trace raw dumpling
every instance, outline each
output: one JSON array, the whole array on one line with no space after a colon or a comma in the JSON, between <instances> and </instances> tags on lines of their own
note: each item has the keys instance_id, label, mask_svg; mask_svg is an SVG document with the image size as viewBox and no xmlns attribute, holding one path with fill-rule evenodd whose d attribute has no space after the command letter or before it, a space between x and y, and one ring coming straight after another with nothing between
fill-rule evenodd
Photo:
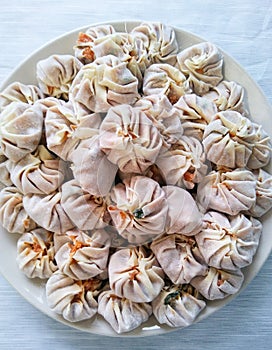
<instances>
[{"instance_id":1,"label":"raw dumpling","mask_svg":"<svg viewBox=\"0 0 272 350\"><path fill-rule=\"evenodd\" d=\"M203 137L203 145L208 160L218 165L225 166L231 168L243 167L247 166L252 169L259 168L266 165L270 158L271 148L269 138L260 125L253 123L246 117L235 111L225 111L217 113L214 119L206 128Z\"/></svg>"},{"instance_id":2,"label":"raw dumpling","mask_svg":"<svg viewBox=\"0 0 272 350\"><path fill-rule=\"evenodd\" d=\"M158 129L154 126L152 122L141 109L127 105L122 105L111 108L102 122L100 129L100 138L99 140L101 149L105 152L109 161L117 165L119 169L123 172L135 173L142 174L148 167L154 163L159 153L162 143L162 139Z\"/></svg>"},{"instance_id":3,"label":"raw dumpling","mask_svg":"<svg viewBox=\"0 0 272 350\"><path fill-rule=\"evenodd\" d=\"M39 61L37 65L36 73L38 84L40 88L45 95L59 98L68 99L69 90L72 82L78 72L82 66L82 63L75 57L71 55L52 55L47 58Z\"/></svg>"},{"instance_id":4,"label":"raw dumpling","mask_svg":"<svg viewBox=\"0 0 272 350\"><path fill-rule=\"evenodd\" d=\"M253 205L246 213L247 214L251 215L258 218L262 216L270 210L272 206L272 177L269 173L262 169L252 171L256 180L256 201Z\"/></svg>"},{"instance_id":5,"label":"raw dumpling","mask_svg":"<svg viewBox=\"0 0 272 350\"><path fill-rule=\"evenodd\" d=\"M126 248L117 251L111 255L108 268L109 274L109 279L110 287L118 297L125 298L137 303L149 302L156 298L164 285L164 274L162 269L159 265L153 253L142 246L139 247L131 248Z\"/></svg>"},{"instance_id":6,"label":"raw dumpling","mask_svg":"<svg viewBox=\"0 0 272 350\"><path fill-rule=\"evenodd\" d=\"M151 63L166 63L171 65L175 65L176 61L176 54L178 50L178 44L176 38L175 31L169 26L159 23L155 23L145 22L133 28L130 34L134 37L137 42L141 42L147 53L148 58Z\"/></svg>"},{"instance_id":7,"label":"raw dumpling","mask_svg":"<svg viewBox=\"0 0 272 350\"><path fill-rule=\"evenodd\" d=\"M39 225L49 231L56 232L64 232L74 227L74 225L69 218L65 212L61 204L61 191L55 191L48 195L46 194L28 194L23 197L23 204L26 211L31 218Z\"/></svg>"},{"instance_id":8,"label":"raw dumpling","mask_svg":"<svg viewBox=\"0 0 272 350\"><path fill-rule=\"evenodd\" d=\"M37 149L34 154L28 154L18 162L7 161L7 167L10 173L10 177L15 186L18 188L21 193L26 194L31 193L48 194L56 190L63 182L65 175L65 171L64 164L60 160L55 158L44 146L40 145Z\"/></svg>"},{"instance_id":9,"label":"raw dumpling","mask_svg":"<svg viewBox=\"0 0 272 350\"><path fill-rule=\"evenodd\" d=\"M107 265L110 245L110 236L103 230L94 230L89 235L85 232L75 229L61 233L55 233L54 238L55 252L56 250L55 258L58 268L66 275L75 280L86 280L94 277L102 273L105 269Z\"/></svg>"},{"instance_id":10,"label":"raw dumpling","mask_svg":"<svg viewBox=\"0 0 272 350\"><path fill-rule=\"evenodd\" d=\"M109 224L110 216L107 210L107 206L106 202L104 198L96 196L82 190L78 182L74 179L67 182L62 185L62 193L61 202L62 206L69 217L73 222L78 229L83 230L91 230L95 228L102 228Z\"/></svg>"},{"instance_id":11,"label":"raw dumpling","mask_svg":"<svg viewBox=\"0 0 272 350\"><path fill-rule=\"evenodd\" d=\"M17 256L16 260L19 267L28 278L34 278L47 279L58 269L54 260L55 256L54 244L53 239L53 233L46 230L42 228L38 228L28 232L24 233L19 239L17 243Z\"/></svg>"},{"instance_id":12,"label":"raw dumpling","mask_svg":"<svg viewBox=\"0 0 272 350\"><path fill-rule=\"evenodd\" d=\"M216 115L217 111L216 105L205 97L201 97L194 94L186 94L180 97L178 101L174 104L174 108L176 109L179 114L180 118L182 122L182 126L184 130L184 134L190 137L195 137L200 140L202 140L206 125L210 123Z\"/></svg>"},{"instance_id":13,"label":"raw dumpling","mask_svg":"<svg viewBox=\"0 0 272 350\"><path fill-rule=\"evenodd\" d=\"M22 83L18 82L13 82L4 89L0 94L0 111L1 111L8 105L13 102L19 102L28 103L26 104L32 105L38 100L43 98L44 97L42 92L41 91L37 86L33 85L26 85Z\"/></svg>"},{"instance_id":14,"label":"raw dumpling","mask_svg":"<svg viewBox=\"0 0 272 350\"><path fill-rule=\"evenodd\" d=\"M244 88L236 82L232 81L223 81L219 84L211 89L208 93L204 94L204 97L212 101L216 104L219 113L221 111L232 110L236 111L246 116L248 113L245 106L245 99Z\"/></svg>"},{"instance_id":15,"label":"raw dumpling","mask_svg":"<svg viewBox=\"0 0 272 350\"><path fill-rule=\"evenodd\" d=\"M79 32L78 38L77 39L76 44L74 47L75 56L84 64L87 64L92 62L95 58L94 52L92 50L93 42L97 39L105 36L109 34L113 34L115 32L114 28L110 25L103 25L99 26L94 26L87 29L86 32Z\"/></svg>"},{"instance_id":16,"label":"raw dumpling","mask_svg":"<svg viewBox=\"0 0 272 350\"><path fill-rule=\"evenodd\" d=\"M205 175L206 175L208 167L205 163L205 154L201 142L196 138L183 135L177 142L169 147L162 147L155 163L158 167L164 179L166 184L173 185L189 189L193 189L196 183L200 183Z\"/></svg>"},{"instance_id":17,"label":"raw dumpling","mask_svg":"<svg viewBox=\"0 0 272 350\"><path fill-rule=\"evenodd\" d=\"M256 180L252 172L243 168L238 168L234 170L222 168L218 171L214 170L207 175L198 186L197 193L197 200L204 210L212 209L232 215L235 215L242 211L250 209L254 204L256 200Z\"/></svg>"},{"instance_id":18,"label":"raw dumpling","mask_svg":"<svg viewBox=\"0 0 272 350\"><path fill-rule=\"evenodd\" d=\"M177 57L178 65L182 73L186 75L188 84L192 89L194 93L198 95L202 95L208 91L213 87L219 84L223 78L223 74L222 70L223 66L223 56L216 46L208 42L203 42L198 44L193 45L185 49L178 53Z\"/></svg>"},{"instance_id":19,"label":"raw dumpling","mask_svg":"<svg viewBox=\"0 0 272 350\"><path fill-rule=\"evenodd\" d=\"M111 204L107 207L112 218L114 224L120 235L126 239L131 243L137 244L141 244L150 240L163 233L165 228L167 216L168 207L165 194L157 182L147 177L141 176L133 176L133 177L125 179L123 183L120 183L114 186L110 194Z\"/></svg>"},{"instance_id":20,"label":"raw dumpling","mask_svg":"<svg viewBox=\"0 0 272 350\"><path fill-rule=\"evenodd\" d=\"M3 153L0 147L0 190L6 186L12 186L13 183L12 182L10 178L10 174L8 170L7 165L9 161L8 159Z\"/></svg>"},{"instance_id":21,"label":"raw dumpling","mask_svg":"<svg viewBox=\"0 0 272 350\"><path fill-rule=\"evenodd\" d=\"M164 287L158 297L157 297L152 301L152 305L153 313L157 320L161 324L166 324L171 327L186 327L192 324L200 313L206 307L206 303L196 289L190 285L184 284L186 285L168 285Z\"/></svg>"},{"instance_id":22,"label":"raw dumpling","mask_svg":"<svg viewBox=\"0 0 272 350\"><path fill-rule=\"evenodd\" d=\"M242 285L244 278L243 272L239 269L234 271L230 271L219 269L213 267L209 267L205 276L197 276L190 282L206 299L211 300L222 299L230 295L237 293L240 289Z\"/></svg>"},{"instance_id":23,"label":"raw dumpling","mask_svg":"<svg viewBox=\"0 0 272 350\"><path fill-rule=\"evenodd\" d=\"M84 140L80 144L71 154L70 158L73 163L72 168L74 176L81 187L84 191L98 197L102 197L108 194L114 183L116 174L118 169L116 165L109 161L105 153L101 150L99 142L99 136Z\"/></svg>"},{"instance_id":24,"label":"raw dumpling","mask_svg":"<svg viewBox=\"0 0 272 350\"><path fill-rule=\"evenodd\" d=\"M24 233L35 228L36 224L29 216L24 207L23 202L23 196L15 186L9 186L11 187L6 187L1 190L0 195L0 222L5 229L9 232L14 233Z\"/></svg>"},{"instance_id":25,"label":"raw dumpling","mask_svg":"<svg viewBox=\"0 0 272 350\"><path fill-rule=\"evenodd\" d=\"M73 104L75 111L80 110L85 110L87 115L91 112L107 112L110 107L119 104L131 104L135 103L139 96L138 93L138 80L130 71L127 67L126 63L121 61L116 57L112 55L98 58L93 62L82 67L74 80L70 90L70 95L69 97Z\"/></svg>"},{"instance_id":26,"label":"raw dumpling","mask_svg":"<svg viewBox=\"0 0 272 350\"><path fill-rule=\"evenodd\" d=\"M145 96L138 100L134 106L139 107L152 122L160 132L166 144L171 144L176 143L180 139L183 134L183 129L180 118L179 113L172 105L168 99L165 95L157 94Z\"/></svg>"},{"instance_id":27,"label":"raw dumpling","mask_svg":"<svg viewBox=\"0 0 272 350\"><path fill-rule=\"evenodd\" d=\"M78 147L81 141L82 140L90 138L98 133L98 130L101 123L101 116L96 113L84 116L78 120L70 103L66 103L60 100L46 111L45 126L47 147L61 158L64 160L70 160L70 156L73 150Z\"/></svg>"},{"instance_id":28,"label":"raw dumpling","mask_svg":"<svg viewBox=\"0 0 272 350\"><path fill-rule=\"evenodd\" d=\"M173 234L167 235L153 241L150 247L155 255L158 262L169 279L175 284L180 284L189 283L191 279L199 275L204 275L206 271L207 267L199 262L197 258L198 250L195 239L181 234Z\"/></svg>"},{"instance_id":29,"label":"raw dumpling","mask_svg":"<svg viewBox=\"0 0 272 350\"><path fill-rule=\"evenodd\" d=\"M153 64L147 68L144 75L143 84L143 91L144 95L163 94L167 96L171 104L175 104L181 96L191 91L185 83L186 77L176 68L168 64Z\"/></svg>"},{"instance_id":30,"label":"raw dumpling","mask_svg":"<svg viewBox=\"0 0 272 350\"><path fill-rule=\"evenodd\" d=\"M98 311L117 333L121 333L128 332L136 328L148 320L152 313L152 309L149 303L143 302L134 302L126 298L115 295L112 290L108 290L101 293L98 298Z\"/></svg>"},{"instance_id":31,"label":"raw dumpling","mask_svg":"<svg viewBox=\"0 0 272 350\"><path fill-rule=\"evenodd\" d=\"M210 211L205 214L203 221L203 225L202 229L195 237L199 249L207 264L216 268L230 270L235 270L246 266L252 263L253 257L257 250L262 229L262 224L256 219L252 218L248 218L244 215L240 214L233 216L227 216L221 213Z\"/></svg>"},{"instance_id":32,"label":"raw dumpling","mask_svg":"<svg viewBox=\"0 0 272 350\"><path fill-rule=\"evenodd\" d=\"M168 204L167 223L165 228L165 232L169 234L178 233L188 236L192 236L199 232L202 226L202 216L194 199L191 194L187 191L181 188L174 186L164 186L163 190L166 196L167 204Z\"/></svg>"},{"instance_id":33,"label":"raw dumpling","mask_svg":"<svg viewBox=\"0 0 272 350\"><path fill-rule=\"evenodd\" d=\"M42 109L35 105L31 106L25 103L19 102L12 102L2 111L0 121L0 146L3 154L11 160L16 162L23 158L25 155L35 151L41 139L43 124L43 113Z\"/></svg>"},{"instance_id":34,"label":"raw dumpling","mask_svg":"<svg viewBox=\"0 0 272 350\"><path fill-rule=\"evenodd\" d=\"M48 305L54 312L63 316L67 320L71 322L76 322L92 318L93 316L97 314L97 308L98 306L96 298L102 285L102 281L95 278L81 281L75 280L58 270L50 276L46 284L46 297Z\"/></svg>"}]
</instances>

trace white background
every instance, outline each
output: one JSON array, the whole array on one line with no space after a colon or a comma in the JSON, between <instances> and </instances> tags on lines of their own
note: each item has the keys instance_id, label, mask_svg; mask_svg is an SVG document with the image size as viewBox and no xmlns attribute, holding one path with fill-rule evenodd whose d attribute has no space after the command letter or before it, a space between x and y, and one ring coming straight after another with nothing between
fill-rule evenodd
<instances>
[{"instance_id":1,"label":"white background","mask_svg":"<svg viewBox=\"0 0 272 350\"><path fill-rule=\"evenodd\" d=\"M230 54L242 65L261 87L268 100L272 103L272 0L222 1L208 1L192 0L188 1L168 0L146 1L72 0L39 1L29 0L0 0L0 83L6 78L21 60L45 43L55 37L79 27L99 22L115 20L137 20L160 21L194 33L214 43ZM270 257L258 275L241 295L220 311L204 321L186 329L173 332L164 336L132 339L103 337L84 333L62 325L42 314L27 302L0 275L0 349L26 349L30 350L51 349L132 349L201 350L250 349L270 350L272 346L272 257Z\"/></svg>"}]
</instances>

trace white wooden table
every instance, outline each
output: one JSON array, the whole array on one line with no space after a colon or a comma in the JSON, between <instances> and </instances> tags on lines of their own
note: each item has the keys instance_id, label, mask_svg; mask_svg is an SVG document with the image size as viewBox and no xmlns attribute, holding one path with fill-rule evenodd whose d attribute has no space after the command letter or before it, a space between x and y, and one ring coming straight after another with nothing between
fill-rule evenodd
<instances>
[{"instance_id":1,"label":"white wooden table","mask_svg":"<svg viewBox=\"0 0 272 350\"><path fill-rule=\"evenodd\" d=\"M272 0L240 0L219 1L211 0L206 1L198 0L182 1L174 0L158 1L138 0L130 1L90 0L48 1L20 0L0 0L0 81L7 77L15 66L28 55L49 40L75 28L94 23L115 20L142 20L159 21L176 26L201 36L211 41L233 56L250 74L260 85L271 104L272 102ZM0 349L41 350L58 349L142 349L151 350L160 349L213 350L218 349L223 350L233 348L237 350L250 348L264 350L272 349L272 255L267 261L260 272L243 293L219 312L204 321L186 329L174 332L163 336L133 339L101 337L81 332L65 326L45 316L27 302L0 275Z\"/></svg>"}]
</instances>

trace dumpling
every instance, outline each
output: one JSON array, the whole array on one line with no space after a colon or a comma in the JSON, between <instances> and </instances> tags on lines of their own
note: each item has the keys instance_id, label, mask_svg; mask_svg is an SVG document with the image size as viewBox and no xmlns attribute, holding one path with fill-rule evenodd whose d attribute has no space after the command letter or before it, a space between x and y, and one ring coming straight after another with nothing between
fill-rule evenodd
<instances>
[{"instance_id":1,"label":"dumpling","mask_svg":"<svg viewBox=\"0 0 272 350\"><path fill-rule=\"evenodd\" d=\"M238 292L242 286L244 280L244 276L241 270L239 269L233 271L229 271L221 269L217 269L213 267L209 267L205 276L197 276L190 282L206 299L210 300L214 300L226 298L227 296L232 295Z\"/></svg>"},{"instance_id":2,"label":"dumpling","mask_svg":"<svg viewBox=\"0 0 272 350\"><path fill-rule=\"evenodd\" d=\"M95 135L97 135L101 122L101 118L100 114L95 113L78 118L69 102L67 103L60 100L47 109L45 120L46 143L48 148L62 159L70 161L70 156L73 150L76 149L82 140L90 138Z\"/></svg>"},{"instance_id":3,"label":"dumpling","mask_svg":"<svg viewBox=\"0 0 272 350\"><path fill-rule=\"evenodd\" d=\"M110 238L105 230L95 230L88 234L77 229L73 229L65 232L66 233L55 233L54 238L55 252L56 250L55 258L59 270L68 276L75 280L86 280L94 277L102 273L105 269L107 265L110 245Z\"/></svg>"},{"instance_id":4,"label":"dumpling","mask_svg":"<svg viewBox=\"0 0 272 350\"><path fill-rule=\"evenodd\" d=\"M2 111L0 121L0 146L4 155L11 160L16 162L23 158L25 155L35 151L40 141L42 135L43 121L43 114L42 109L35 105L31 106L25 103L19 102L12 102Z\"/></svg>"},{"instance_id":5,"label":"dumpling","mask_svg":"<svg viewBox=\"0 0 272 350\"><path fill-rule=\"evenodd\" d=\"M69 218L63 208L61 204L61 191L55 191L49 194L28 194L23 197L23 204L26 211L29 216L39 225L49 231L54 232L64 232L74 227L74 225Z\"/></svg>"},{"instance_id":6,"label":"dumpling","mask_svg":"<svg viewBox=\"0 0 272 350\"><path fill-rule=\"evenodd\" d=\"M181 96L191 91L185 83L186 78L183 73L173 66L166 64L159 64L153 64L147 68L144 75L143 84L143 91L144 95L163 94L167 96L171 104L175 104Z\"/></svg>"},{"instance_id":7,"label":"dumpling","mask_svg":"<svg viewBox=\"0 0 272 350\"><path fill-rule=\"evenodd\" d=\"M271 152L272 148L271 141L269 136L263 128L262 126L256 123L252 123L252 133L253 139L251 142L252 148L252 152L247 163L247 167L254 170L254 169L258 169L267 165L269 162L271 158Z\"/></svg>"},{"instance_id":8,"label":"dumpling","mask_svg":"<svg viewBox=\"0 0 272 350\"><path fill-rule=\"evenodd\" d=\"M159 131L163 137L164 141L168 144L174 144L180 139L183 134L183 129L178 111L174 108L166 96L162 95L155 94L153 95L145 96L138 100L134 106L140 108L145 114L149 118Z\"/></svg>"},{"instance_id":9,"label":"dumpling","mask_svg":"<svg viewBox=\"0 0 272 350\"><path fill-rule=\"evenodd\" d=\"M196 138L183 135L177 142L168 147L162 147L155 163L158 167L164 179L166 184L173 185L189 189L193 189L196 183L201 182L207 172L208 168L204 151L201 142Z\"/></svg>"},{"instance_id":10,"label":"dumpling","mask_svg":"<svg viewBox=\"0 0 272 350\"><path fill-rule=\"evenodd\" d=\"M208 42L203 42L198 44L193 45L179 52L177 56L178 66L182 73L186 75L188 84L197 95L202 95L208 91L213 87L219 84L223 77L223 55L216 46Z\"/></svg>"},{"instance_id":11,"label":"dumpling","mask_svg":"<svg viewBox=\"0 0 272 350\"><path fill-rule=\"evenodd\" d=\"M161 23L144 22L134 28L130 33L135 39L137 41L142 41L142 46L146 49L149 60L152 63L164 63L172 65L175 65L176 61L176 56L178 49L178 45L174 29L169 26L165 25Z\"/></svg>"},{"instance_id":12,"label":"dumpling","mask_svg":"<svg viewBox=\"0 0 272 350\"><path fill-rule=\"evenodd\" d=\"M131 104L135 103L139 96L138 91L138 80L129 70L125 62L120 61L120 59L112 55L106 55L108 56L98 58L93 62L82 67L75 78L70 89L69 99L73 104L75 111L84 109L87 114L94 112L107 112L110 107L119 104Z\"/></svg>"},{"instance_id":13,"label":"dumpling","mask_svg":"<svg viewBox=\"0 0 272 350\"><path fill-rule=\"evenodd\" d=\"M92 318L93 316L97 314L97 308L98 306L96 298L104 282L96 278L80 281L82 280L75 280L58 270L50 276L46 284L46 297L48 305L54 312L63 316L63 318L71 322L76 322Z\"/></svg>"},{"instance_id":14,"label":"dumpling","mask_svg":"<svg viewBox=\"0 0 272 350\"><path fill-rule=\"evenodd\" d=\"M196 289L191 286L186 284L182 285L171 285L169 284L163 288L161 292L152 302L152 307L153 313L155 317L160 324L166 324L171 327L186 327L190 325L195 321L197 317L206 306L206 303Z\"/></svg>"},{"instance_id":15,"label":"dumpling","mask_svg":"<svg viewBox=\"0 0 272 350\"><path fill-rule=\"evenodd\" d=\"M101 25L97 26L94 26L90 27L84 32L79 32L75 47L74 48L75 55L83 64L87 64L93 61L94 61L95 57L94 53L92 50L93 42L97 39L106 36L106 35L115 33L115 31L112 25Z\"/></svg>"},{"instance_id":16,"label":"dumpling","mask_svg":"<svg viewBox=\"0 0 272 350\"><path fill-rule=\"evenodd\" d=\"M20 82L14 82L10 84L0 93L0 111L1 111L8 105L13 102L21 102L26 103L30 105L32 105L38 100L43 98L44 96L40 89L37 86L33 85L26 85Z\"/></svg>"},{"instance_id":17,"label":"dumpling","mask_svg":"<svg viewBox=\"0 0 272 350\"><path fill-rule=\"evenodd\" d=\"M100 136L99 141L101 149L106 154L109 161L117 165L119 169L123 172L135 173L142 174L148 167L154 163L158 155L162 145L162 138L158 130L141 109L127 105L122 105L114 107L109 110L100 127Z\"/></svg>"},{"instance_id":18,"label":"dumpling","mask_svg":"<svg viewBox=\"0 0 272 350\"><path fill-rule=\"evenodd\" d=\"M256 180L252 172L244 168L238 168L234 170L222 168L224 169L214 170L207 174L200 184L198 185L197 192L197 201L204 210L212 209L232 215L235 215L242 211L250 209L254 204L256 200Z\"/></svg>"},{"instance_id":19,"label":"dumpling","mask_svg":"<svg viewBox=\"0 0 272 350\"><path fill-rule=\"evenodd\" d=\"M10 173L10 177L15 186L18 188L21 193L26 194L31 193L48 194L56 190L63 182L65 175L65 171L64 164L60 160L55 158L44 146L40 145L34 153L35 154L28 154L18 162L8 161L7 166Z\"/></svg>"},{"instance_id":20,"label":"dumpling","mask_svg":"<svg viewBox=\"0 0 272 350\"><path fill-rule=\"evenodd\" d=\"M252 263L252 259L258 247L263 225L256 218L248 218L244 215L240 214L233 216L227 216L221 213L210 211L205 214L203 221L203 225L202 229L195 237L199 249L207 264L216 268L228 270L235 270L246 266Z\"/></svg>"},{"instance_id":21,"label":"dumpling","mask_svg":"<svg viewBox=\"0 0 272 350\"><path fill-rule=\"evenodd\" d=\"M145 302L134 302L126 298L115 295L112 290L108 290L101 293L98 298L98 314L102 315L105 319L118 334L131 331L140 326L140 325L148 320L152 313L152 308L150 304Z\"/></svg>"},{"instance_id":22,"label":"dumpling","mask_svg":"<svg viewBox=\"0 0 272 350\"><path fill-rule=\"evenodd\" d=\"M184 134L190 137L194 137L200 140L202 140L206 125L210 123L214 118L217 112L216 104L204 97L196 96L198 95L191 93L193 94L186 94L180 97L178 101L174 104L174 108L176 109L179 114L180 118L182 122L182 126L184 130Z\"/></svg>"},{"instance_id":23,"label":"dumpling","mask_svg":"<svg viewBox=\"0 0 272 350\"><path fill-rule=\"evenodd\" d=\"M10 174L7 167L7 163L9 162L8 158L5 156L0 147L0 190L5 187L8 186L12 186L13 183L12 182L10 178Z\"/></svg>"},{"instance_id":24,"label":"dumpling","mask_svg":"<svg viewBox=\"0 0 272 350\"><path fill-rule=\"evenodd\" d=\"M45 95L60 98L67 100L71 84L76 75L82 66L82 63L75 57L71 55L52 55L47 58L42 60L37 63L36 74L38 84L41 90Z\"/></svg>"},{"instance_id":25,"label":"dumpling","mask_svg":"<svg viewBox=\"0 0 272 350\"><path fill-rule=\"evenodd\" d=\"M167 216L168 206L165 194L164 192L157 182L147 177L141 176L133 176L133 177L125 179L123 183L120 183L114 186L110 193L110 203L108 207L108 210L112 218L113 223L120 235L126 239L131 243L138 244L142 244L153 239L164 232Z\"/></svg>"},{"instance_id":26,"label":"dumpling","mask_svg":"<svg viewBox=\"0 0 272 350\"><path fill-rule=\"evenodd\" d=\"M61 204L65 211L76 227L82 230L90 230L95 229L102 228L109 224L110 216L107 210L107 204L105 198L93 195L83 190L75 179L73 179L63 184L61 189L62 195L61 200Z\"/></svg>"},{"instance_id":27,"label":"dumpling","mask_svg":"<svg viewBox=\"0 0 272 350\"><path fill-rule=\"evenodd\" d=\"M26 211L23 204L23 196L15 186L11 186L3 188L0 192L0 222L5 229L9 232L14 233L24 233L33 229L36 227L36 223L32 220Z\"/></svg>"},{"instance_id":28,"label":"dumpling","mask_svg":"<svg viewBox=\"0 0 272 350\"><path fill-rule=\"evenodd\" d=\"M17 255L16 259L19 269L29 278L34 278L47 279L58 269L54 260L55 256L54 244L53 239L53 233L46 230L42 228L38 228L25 233L18 239L17 245Z\"/></svg>"},{"instance_id":29,"label":"dumpling","mask_svg":"<svg viewBox=\"0 0 272 350\"><path fill-rule=\"evenodd\" d=\"M98 38L93 42L92 47L92 51L95 58L103 57L108 55L112 55L118 58L122 62L127 63L127 67L133 75L137 77L140 88L145 69L150 65L145 47L142 44L142 42L136 40L133 36L128 33L124 32L115 32Z\"/></svg>"},{"instance_id":30,"label":"dumpling","mask_svg":"<svg viewBox=\"0 0 272 350\"><path fill-rule=\"evenodd\" d=\"M159 265L153 253L143 246L131 248L125 248L117 251L111 255L108 267L110 288L118 297L125 298L137 303L150 302L156 297L157 297L164 285L164 274L162 269Z\"/></svg>"},{"instance_id":31,"label":"dumpling","mask_svg":"<svg viewBox=\"0 0 272 350\"><path fill-rule=\"evenodd\" d=\"M225 166L231 168L243 167L247 166L252 169L260 168L268 163L271 154L271 150L269 138L260 125L253 123L247 118L235 111L225 111L217 113L214 119L206 128L203 137L203 146L208 160L218 165Z\"/></svg>"},{"instance_id":32,"label":"dumpling","mask_svg":"<svg viewBox=\"0 0 272 350\"><path fill-rule=\"evenodd\" d=\"M190 237L180 234L173 233L162 237L153 241L151 244L150 248L155 255L158 262L169 279L175 284L182 284L189 283L191 279L199 275L204 275L206 271L207 267L200 262L199 262L197 257L199 253L197 252L198 248L194 237Z\"/></svg>"},{"instance_id":33,"label":"dumpling","mask_svg":"<svg viewBox=\"0 0 272 350\"><path fill-rule=\"evenodd\" d=\"M272 175L263 169L253 170L253 174L256 180L256 201L253 205L246 213L247 214L251 215L258 218L262 216L270 210L272 206Z\"/></svg>"},{"instance_id":34,"label":"dumpling","mask_svg":"<svg viewBox=\"0 0 272 350\"><path fill-rule=\"evenodd\" d=\"M117 165L109 161L105 153L100 149L99 136L95 136L92 138L83 140L77 148L71 153L72 169L75 178L83 190L95 196L100 197L106 196L108 194L114 183L116 174L118 169Z\"/></svg>"},{"instance_id":35,"label":"dumpling","mask_svg":"<svg viewBox=\"0 0 272 350\"><path fill-rule=\"evenodd\" d=\"M232 110L236 111L246 116L248 113L245 104L245 97L244 88L236 82L224 80L216 86L211 89L208 93L204 94L204 97L212 101L216 104L219 113L221 111Z\"/></svg>"},{"instance_id":36,"label":"dumpling","mask_svg":"<svg viewBox=\"0 0 272 350\"><path fill-rule=\"evenodd\" d=\"M169 186L163 186L162 188L166 196L167 204L168 204L167 223L165 228L165 232L169 234L178 233L188 236L192 236L199 232L202 226L202 216L194 199L191 194L187 191L181 188L174 186L167 185Z\"/></svg>"}]
</instances>

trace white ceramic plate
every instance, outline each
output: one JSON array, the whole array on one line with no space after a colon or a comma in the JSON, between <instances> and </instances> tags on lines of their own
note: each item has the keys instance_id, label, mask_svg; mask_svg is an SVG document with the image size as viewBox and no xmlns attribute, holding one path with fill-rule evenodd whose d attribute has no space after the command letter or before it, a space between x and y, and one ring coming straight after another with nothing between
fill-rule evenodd
<instances>
[{"instance_id":1,"label":"white ceramic plate","mask_svg":"<svg viewBox=\"0 0 272 350\"><path fill-rule=\"evenodd\" d=\"M49 316L65 324L84 331L101 335L117 336L108 323L99 316L93 321L84 321L76 323L70 323L50 310L45 299L45 282L37 279L33 280L26 277L18 268L16 264L16 244L18 237L16 234L11 234L0 228L1 241L0 248L0 272L21 295L38 309ZM241 66L226 53L223 52L224 56L224 76L226 80L233 80L237 82L245 88L247 96L249 110L253 120L262 125L272 138L271 130L272 120L271 122L272 109L261 90ZM39 60L46 58L52 54L73 54L73 48L79 31L85 31L90 25L74 30L48 43L35 52L18 66L1 86L0 91L12 82L17 81L27 84L36 84L35 74L36 64ZM245 277L240 293L257 274L268 257L272 249L271 231L272 223L272 217L269 212L262 219L263 227L263 231L258 250L251 265L243 270ZM175 329L157 324L154 318L151 317L149 321L137 329L131 332L122 334L121 336L147 336L160 334L175 330ZM182 49L205 40L174 27L181 50ZM208 302L207 306L197 319L199 321L205 318L225 305L234 298L237 294L223 300ZM117 31L129 31L141 22L113 22L112 24ZM270 173L272 173L272 165L267 168Z\"/></svg>"}]
</instances>

